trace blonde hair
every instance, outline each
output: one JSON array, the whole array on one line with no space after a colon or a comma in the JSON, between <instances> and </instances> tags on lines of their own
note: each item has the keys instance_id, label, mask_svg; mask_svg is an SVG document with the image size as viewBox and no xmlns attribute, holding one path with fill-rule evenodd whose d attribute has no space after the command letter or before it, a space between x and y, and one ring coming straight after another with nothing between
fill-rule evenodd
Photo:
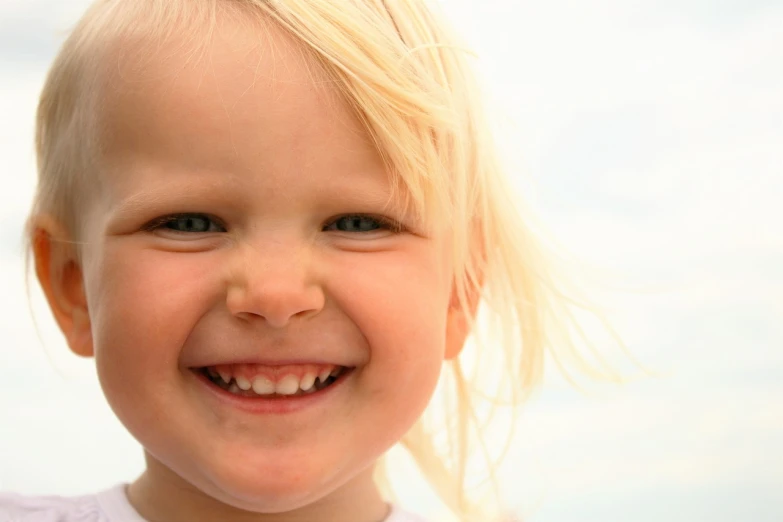
<instances>
[{"instance_id":1,"label":"blonde hair","mask_svg":"<svg viewBox=\"0 0 783 522\"><path fill-rule=\"evenodd\" d=\"M468 319L477 355L468 376L465 363L458 358L446 364L440 396L445 402L445 410L432 405L402 441L442 500L462 520L476 520L480 516L466 493L466 471L474 445L482 448L490 478L496 465L484 443L484 427L475 405L484 397L498 399L505 394L513 405L521 404L541 381L547 351L564 371L570 362L582 373L617 380L610 369L602 373L587 364L576 348L574 333L581 335L570 308L578 305L562 292L563 282L533 229L534 221L514 199L469 64L470 55L449 30L446 22L421 0L99 0L88 10L64 45L49 74L39 105L36 141L40 180L31 217L46 212L65 224L72 234L78 234L80 195L95 170L94 158L100 145L99 112L101 81L99 69L112 42L122 37L159 45L176 35L193 42L212 30L219 8L251 13L279 25L302 44L302 48L324 69L355 110L398 184L425 220L436 217L451 224L458 306L475 310L474 295L480 295L486 320ZM480 377L489 375L496 388L483 391ZM439 437L439 428L445 424L447 437Z\"/></svg>"}]
</instances>

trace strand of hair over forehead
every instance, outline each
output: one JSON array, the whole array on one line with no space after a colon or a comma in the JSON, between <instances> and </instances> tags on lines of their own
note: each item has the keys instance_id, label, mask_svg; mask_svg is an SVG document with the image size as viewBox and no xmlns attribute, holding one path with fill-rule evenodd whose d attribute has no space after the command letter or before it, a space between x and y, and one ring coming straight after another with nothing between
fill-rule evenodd
<instances>
[{"instance_id":1,"label":"strand of hair over forehead","mask_svg":"<svg viewBox=\"0 0 783 522\"><path fill-rule=\"evenodd\" d=\"M433 26L424 9L416 9L408 2L353 1L341 2L294 0L290 2L262 2L268 14L316 51L339 78L338 84L364 121L389 167L396 175L393 179L402 181L406 192L427 221L427 212L450 223L458 213L455 207L455 194L462 192L454 183L465 183L464 162L455 156L463 150L446 144L462 141L466 130L460 107L464 104L450 86L460 84L453 57L454 49L443 50L444 36L433 34Z\"/></svg>"}]
</instances>

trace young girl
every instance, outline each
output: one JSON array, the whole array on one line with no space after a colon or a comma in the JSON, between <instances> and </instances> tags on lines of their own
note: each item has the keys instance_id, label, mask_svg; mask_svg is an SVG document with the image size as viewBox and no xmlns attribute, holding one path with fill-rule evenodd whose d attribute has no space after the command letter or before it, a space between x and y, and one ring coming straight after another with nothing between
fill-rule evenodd
<instances>
[{"instance_id":1,"label":"young girl","mask_svg":"<svg viewBox=\"0 0 783 522\"><path fill-rule=\"evenodd\" d=\"M0 496L0 514L15 521L277 521L402 522L418 519L385 501L379 461L396 442L405 445L443 500L461 520L488 520L465 493L468 460L482 441L476 402L481 393L500 400L505 389L517 404L540 382L547 337L568 331L555 321L565 301L505 182L466 62L470 58L422 0L97 0L67 40L50 73L40 101L37 131L39 186L28 229L36 273L54 315L73 353L94 358L102 388L115 414L145 449L146 471L132 483L80 498ZM488 371L497 389L483 393L471 374ZM426 409L440 380L446 407ZM470 333L478 356L466 362L460 355ZM570 343L559 338L560 355L576 355ZM480 300L487 304L487 320L475 321ZM444 417L447 437L437 436Z\"/></svg>"}]
</instances>

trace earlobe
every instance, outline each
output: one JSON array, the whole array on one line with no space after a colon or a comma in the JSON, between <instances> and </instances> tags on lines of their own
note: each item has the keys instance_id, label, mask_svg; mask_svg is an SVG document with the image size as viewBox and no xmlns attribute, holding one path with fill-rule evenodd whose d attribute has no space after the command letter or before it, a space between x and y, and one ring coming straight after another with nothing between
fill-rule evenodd
<instances>
[{"instance_id":1,"label":"earlobe","mask_svg":"<svg viewBox=\"0 0 783 522\"><path fill-rule=\"evenodd\" d=\"M456 283L453 287L451 300L447 320L446 347L444 359L449 360L456 358L460 354L464 347L465 341L470 333L473 322L475 320L481 295L481 282L480 280L478 286L467 290L467 302L463 307L459 302L457 296Z\"/></svg>"},{"instance_id":2,"label":"earlobe","mask_svg":"<svg viewBox=\"0 0 783 522\"><path fill-rule=\"evenodd\" d=\"M469 333L469 328L466 315L457 310L449 310L446 340L446 348L444 356L444 360L451 360L457 357L461 352L464 347L465 342Z\"/></svg>"},{"instance_id":3,"label":"earlobe","mask_svg":"<svg viewBox=\"0 0 783 522\"><path fill-rule=\"evenodd\" d=\"M33 223L32 245L36 274L52 312L72 351L78 355L88 357L93 355L93 348L90 318L84 289L82 267L77 255L76 249L65 229L57 221L45 216L39 216Z\"/></svg>"}]
</instances>

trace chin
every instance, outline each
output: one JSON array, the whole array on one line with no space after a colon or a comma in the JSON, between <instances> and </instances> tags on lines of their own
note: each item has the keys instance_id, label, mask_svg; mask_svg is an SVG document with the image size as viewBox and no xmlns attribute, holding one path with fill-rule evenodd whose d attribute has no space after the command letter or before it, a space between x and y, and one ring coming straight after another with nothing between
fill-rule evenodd
<instances>
[{"instance_id":1,"label":"chin","mask_svg":"<svg viewBox=\"0 0 783 522\"><path fill-rule=\"evenodd\" d=\"M278 513L290 511L309 505L338 488L339 483L330 488L323 474L316 473L312 470L293 469L297 466L290 465L284 470L278 469L224 469L219 473L207 478L210 488L204 492L225 503L237 508L249 511L263 513Z\"/></svg>"}]
</instances>

